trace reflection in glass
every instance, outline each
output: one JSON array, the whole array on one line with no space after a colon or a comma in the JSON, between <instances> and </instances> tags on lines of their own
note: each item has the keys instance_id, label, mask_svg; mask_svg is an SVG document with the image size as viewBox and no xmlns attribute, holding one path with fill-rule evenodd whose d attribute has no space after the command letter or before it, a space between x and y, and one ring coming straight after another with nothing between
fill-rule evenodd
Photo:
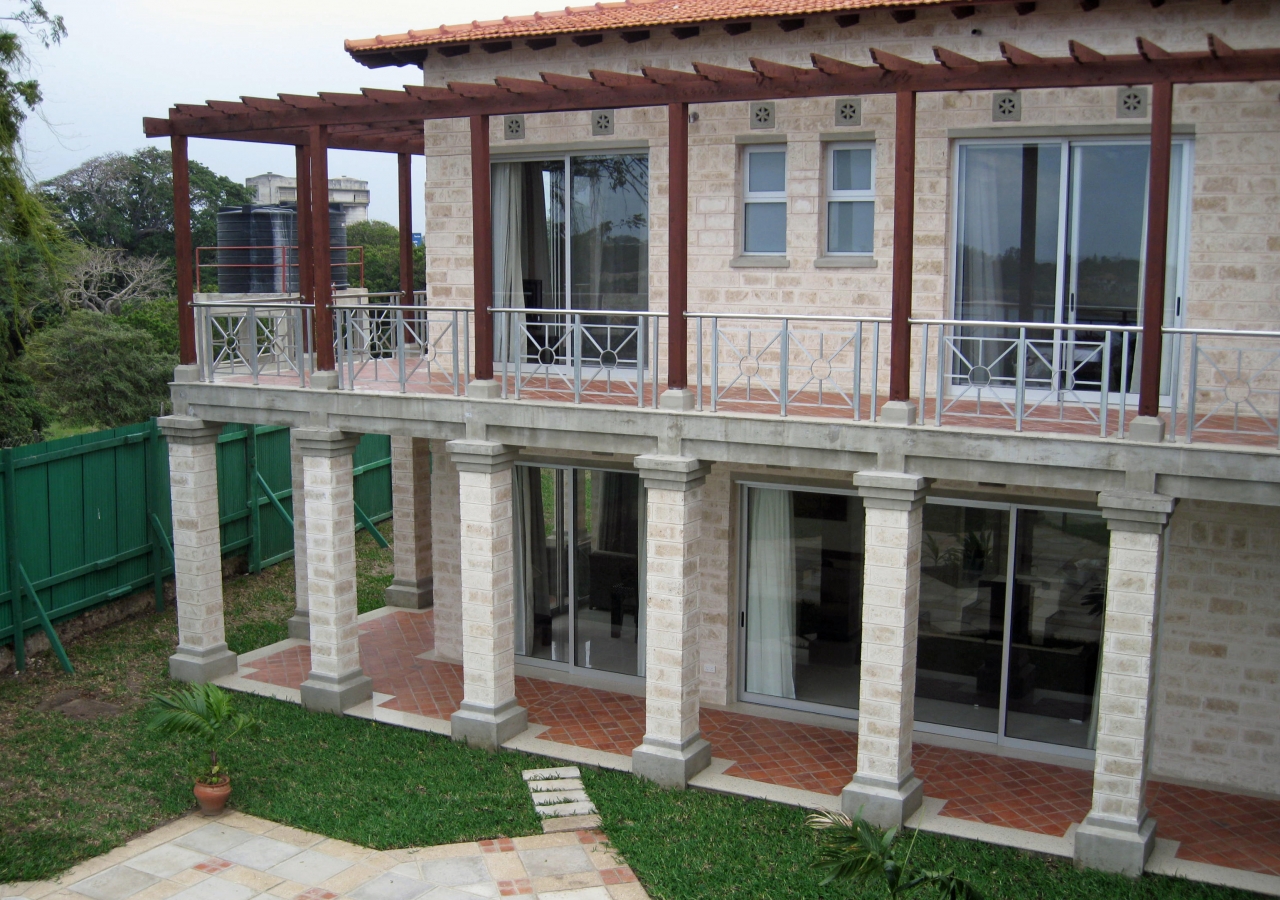
<instances>
[{"instance_id":1,"label":"reflection in glass","mask_svg":"<svg viewBox=\"0 0 1280 900\"><path fill-rule=\"evenodd\" d=\"M929 504L924 507L916 693L916 718L920 721L995 733L998 725L1003 651L1009 527L1008 510Z\"/></svg>"},{"instance_id":2,"label":"reflection in glass","mask_svg":"<svg viewBox=\"0 0 1280 900\"><path fill-rule=\"evenodd\" d=\"M852 709L857 709L859 682L863 525L863 506L856 496L749 487L746 592L746 636L745 689L749 693Z\"/></svg>"},{"instance_id":3,"label":"reflection in glass","mask_svg":"<svg viewBox=\"0 0 1280 900\"><path fill-rule=\"evenodd\" d=\"M837 191L850 191L871 190L872 148L866 148L838 148L832 151L832 190Z\"/></svg>"},{"instance_id":4,"label":"reflection in glass","mask_svg":"<svg viewBox=\"0 0 1280 900\"><path fill-rule=\"evenodd\" d=\"M833 201L828 203L828 253L871 253L873 249L874 215L874 201Z\"/></svg>"},{"instance_id":5,"label":"reflection in glass","mask_svg":"<svg viewBox=\"0 0 1280 900\"><path fill-rule=\"evenodd\" d=\"M775 151L753 151L748 154L748 192L755 193L785 192L785 169L786 153L784 149Z\"/></svg>"},{"instance_id":6,"label":"reflection in glass","mask_svg":"<svg viewBox=\"0 0 1280 900\"><path fill-rule=\"evenodd\" d=\"M570 262L571 272L571 309L642 310L648 309L648 156L621 154L617 155L578 157L571 158Z\"/></svg>"},{"instance_id":7,"label":"reflection in glass","mask_svg":"<svg viewBox=\"0 0 1280 900\"><path fill-rule=\"evenodd\" d=\"M744 251L751 253L786 253L786 202L752 202L744 204Z\"/></svg>"},{"instance_id":8,"label":"reflection in glass","mask_svg":"<svg viewBox=\"0 0 1280 900\"><path fill-rule=\"evenodd\" d=\"M1005 735L1009 737L1091 749L1096 728L1099 653L1104 612L1109 536L1104 520L1097 516L1054 511L1018 510Z\"/></svg>"},{"instance_id":9,"label":"reflection in glass","mask_svg":"<svg viewBox=\"0 0 1280 900\"><path fill-rule=\"evenodd\" d=\"M568 488L563 470L516 466L513 470L513 517L516 527L517 652L523 655L554 661L567 661L569 633L568 560L563 521Z\"/></svg>"}]
</instances>

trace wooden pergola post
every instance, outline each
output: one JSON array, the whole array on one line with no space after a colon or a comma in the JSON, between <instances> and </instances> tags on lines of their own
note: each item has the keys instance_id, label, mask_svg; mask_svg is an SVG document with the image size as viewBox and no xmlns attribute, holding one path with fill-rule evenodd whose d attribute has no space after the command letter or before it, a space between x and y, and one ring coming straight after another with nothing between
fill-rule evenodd
<instances>
[{"instance_id":1,"label":"wooden pergola post","mask_svg":"<svg viewBox=\"0 0 1280 900\"><path fill-rule=\"evenodd\" d=\"M334 331L332 308L333 291L331 265L327 160L328 128L322 124L310 127L310 182L312 278L315 332L315 367L318 372L335 372ZM336 377L331 386L336 388Z\"/></svg>"},{"instance_id":2,"label":"wooden pergola post","mask_svg":"<svg viewBox=\"0 0 1280 900\"><path fill-rule=\"evenodd\" d=\"M407 152L401 152L397 154L398 174L399 224L400 290L401 294L400 301L402 305L413 305L413 275L412 194L411 167L412 155Z\"/></svg>"},{"instance_id":3,"label":"wooden pergola post","mask_svg":"<svg viewBox=\"0 0 1280 900\"><path fill-rule=\"evenodd\" d=\"M474 115L470 119L473 239L475 367L474 380L468 387L468 394L474 396L497 396L493 359L494 343L493 318L490 308L494 301L490 152L489 147L489 115Z\"/></svg>"},{"instance_id":4,"label":"wooden pergola post","mask_svg":"<svg viewBox=\"0 0 1280 900\"><path fill-rule=\"evenodd\" d=\"M197 363L196 340L193 299L193 259L188 148L188 138L184 135L172 135L171 140L172 174L174 205L174 221L179 342L179 362L181 366L193 366Z\"/></svg>"},{"instance_id":5,"label":"wooden pergola post","mask_svg":"<svg viewBox=\"0 0 1280 900\"><path fill-rule=\"evenodd\" d=\"M1152 117L1145 267L1142 315L1142 344L1138 415L1129 433L1133 439L1159 441L1163 439L1164 425L1158 418L1159 412L1166 283L1166 272L1172 144L1172 110L1173 84L1167 80L1152 85L1151 112Z\"/></svg>"},{"instance_id":6,"label":"wooden pergola post","mask_svg":"<svg viewBox=\"0 0 1280 900\"><path fill-rule=\"evenodd\" d=\"M668 107L669 168L668 213L668 361L667 390L662 397L661 406L668 409L692 409L696 399L688 393L687 353L688 339L687 305L688 295L688 103L670 103Z\"/></svg>"},{"instance_id":7,"label":"wooden pergola post","mask_svg":"<svg viewBox=\"0 0 1280 900\"><path fill-rule=\"evenodd\" d=\"M308 302L312 301L313 256L310 237L311 229L311 187L309 149L306 144L295 145L295 158L297 213L297 249L296 254L298 290L302 297Z\"/></svg>"},{"instance_id":8,"label":"wooden pergola post","mask_svg":"<svg viewBox=\"0 0 1280 900\"><path fill-rule=\"evenodd\" d=\"M914 420L914 412L908 408L911 355L910 319L912 307L915 177L916 93L904 89L896 93L895 163L894 188L893 251L891 297L889 401L900 405L890 410L890 420L897 424L911 424Z\"/></svg>"}]
</instances>

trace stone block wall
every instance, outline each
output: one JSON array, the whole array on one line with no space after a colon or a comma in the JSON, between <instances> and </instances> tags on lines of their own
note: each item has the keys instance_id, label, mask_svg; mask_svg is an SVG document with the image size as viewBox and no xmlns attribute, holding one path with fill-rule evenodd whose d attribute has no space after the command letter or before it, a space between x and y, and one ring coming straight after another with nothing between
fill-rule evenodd
<instances>
[{"instance_id":1,"label":"stone block wall","mask_svg":"<svg viewBox=\"0 0 1280 900\"><path fill-rule=\"evenodd\" d=\"M433 556L433 586L435 641L436 654L441 658L456 661L462 660L461 562L459 473L445 449L445 442L432 440L430 444L431 460L431 529Z\"/></svg>"},{"instance_id":2,"label":"stone block wall","mask_svg":"<svg viewBox=\"0 0 1280 900\"><path fill-rule=\"evenodd\" d=\"M1156 666L1155 727L1152 775L1280 795L1280 556L1280 508L1184 500L1175 511L1169 527L1165 560L1166 578L1162 600Z\"/></svg>"}]
</instances>

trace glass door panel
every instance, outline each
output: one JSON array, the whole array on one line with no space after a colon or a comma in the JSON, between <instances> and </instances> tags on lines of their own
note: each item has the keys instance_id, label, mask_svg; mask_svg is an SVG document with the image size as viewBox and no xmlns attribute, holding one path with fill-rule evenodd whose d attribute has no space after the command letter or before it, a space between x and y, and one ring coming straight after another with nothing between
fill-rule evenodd
<instances>
[{"instance_id":1,"label":"glass door panel","mask_svg":"<svg viewBox=\"0 0 1280 900\"><path fill-rule=\"evenodd\" d=\"M639 586L641 545L640 484L638 475L622 472L572 469L574 484L574 535L575 556L574 601L575 662L578 666L631 675L640 674L640 642L643 612Z\"/></svg>"},{"instance_id":2,"label":"glass door panel","mask_svg":"<svg viewBox=\"0 0 1280 900\"><path fill-rule=\"evenodd\" d=\"M860 499L849 495L752 487L747 489L747 553L745 607L745 692L775 699L850 709L858 707L863 553L863 509Z\"/></svg>"},{"instance_id":3,"label":"glass door panel","mask_svg":"<svg viewBox=\"0 0 1280 900\"><path fill-rule=\"evenodd\" d=\"M1017 513L1017 535L1010 643L1005 733L1007 737L1091 749L1096 729L1098 672L1110 537L1103 518L1066 512L1021 509Z\"/></svg>"},{"instance_id":4,"label":"glass door panel","mask_svg":"<svg viewBox=\"0 0 1280 900\"><path fill-rule=\"evenodd\" d=\"M565 501L570 486L564 470L517 466L513 470L513 514L516 536L517 652L525 656L551 661L569 661L570 632L569 555L564 525L566 520Z\"/></svg>"},{"instance_id":5,"label":"glass door panel","mask_svg":"<svg viewBox=\"0 0 1280 900\"><path fill-rule=\"evenodd\" d=\"M1005 509L929 504L924 507L917 670L916 717L919 721L993 733L998 730L1004 643L1010 513Z\"/></svg>"}]
</instances>

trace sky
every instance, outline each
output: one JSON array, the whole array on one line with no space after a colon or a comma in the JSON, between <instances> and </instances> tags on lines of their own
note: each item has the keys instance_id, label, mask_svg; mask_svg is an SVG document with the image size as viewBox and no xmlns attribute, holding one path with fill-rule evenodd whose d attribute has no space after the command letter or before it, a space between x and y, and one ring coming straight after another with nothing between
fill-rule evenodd
<instances>
[{"instance_id":1,"label":"sky","mask_svg":"<svg viewBox=\"0 0 1280 900\"><path fill-rule=\"evenodd\" d=\"M32 40L33 73L43 90L42 116L29 119L24 131L28 165L37 181L53 177L95 156L114 151L129 153L150 143L141 130L143 116L164 117L172 104L284 93L314 94L319 91L356 91L362 87L398 88L407 83L422 84L422 73L414 67L364 68L344 52L343 40L533 12L554 5L548 0L227 0L45 0L49 9L64 16L69 36L47 51ZM269 171L293 175L293 148L192 138L190 157L236 181ZM395 156L388 154L330 150L329 172L370 181L372 218L397 222ZM422 231L422 191L415 188L414 231ZM418 186L424 177L424 160L415 156L414 180ZM17 0L0 0L0 16L17 7Z\"/></svg>"}]
</instances>

